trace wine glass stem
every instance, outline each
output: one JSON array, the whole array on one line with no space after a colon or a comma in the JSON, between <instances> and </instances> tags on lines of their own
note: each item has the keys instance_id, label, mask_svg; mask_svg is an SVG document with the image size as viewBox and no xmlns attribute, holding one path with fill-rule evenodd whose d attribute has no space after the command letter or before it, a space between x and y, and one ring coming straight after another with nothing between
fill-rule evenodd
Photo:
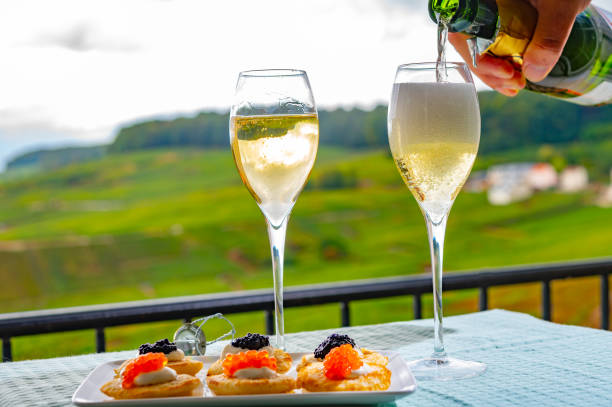
<instances>
[{"instance_id":1,"label":"wine glass stem","mask_svg":"<svg viewBox=\"0 0 612 407\"><path fill-rule=\"evenodd\" d=\"M276 226L266 219L267 226L271 250L273 270L275 310L275 319L276 347L285 351L284 332L283 290L283 273L284 251L288 216L283 219L280 225Z\"/></svg>"},{"instance_id":2,"label":"wine glass stem","mask_svg":"<svg viewBox=\"0 0 612 407\"><path fill-rule=\"evenodd\" d=\"M427 214L426 217L431 256L433 288L434 312L434 351L432 358L445 361L446 357L443 340L443 320L442 297L443 252L447 215L433 221Z\"/></svg>"}]
</instances>

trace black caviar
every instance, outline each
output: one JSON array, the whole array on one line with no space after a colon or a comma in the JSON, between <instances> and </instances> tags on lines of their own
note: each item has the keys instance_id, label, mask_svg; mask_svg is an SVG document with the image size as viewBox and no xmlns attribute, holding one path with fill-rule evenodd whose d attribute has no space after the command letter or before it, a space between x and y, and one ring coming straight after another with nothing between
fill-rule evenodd
<instances>
[{"instance_id":1,"label":"black caviar","mask_svg":"<svg viewBox=\"0 0 612 407\"><path fill-rule=\"evenodd\" d=\"M234 339L231 343L232 346L239 348L253 350L257 350L270 345L269 338L265 336L255 333L248 333L246 336L239 338Z\"/></svg>"},{"instance_id":2,"label":"black caviar","mask_svg":"<svg viewBox=\"0 0 612 407\"><path fill-rule=\"evenodd\" d=\"M314 354L315 358L324 359L327 354L334 348L346 344L350 344L353 348L356 346L355 341L347 335L333 334L328 337L315 349Z\"/></svg>"},{"instance_id":3,"label":"black caviar","mask_svg":"<svg viewBox=\"0 0 612 407\"><path fill-rule=\"evenodd\" d=\"M166 354L168 354L178 349L175 343L171 342L166 338L156 342L153 344L146 343L141 345L138 349L140 355L151 353L156 353L160 352Z\"/></svg>"}]
</instances>

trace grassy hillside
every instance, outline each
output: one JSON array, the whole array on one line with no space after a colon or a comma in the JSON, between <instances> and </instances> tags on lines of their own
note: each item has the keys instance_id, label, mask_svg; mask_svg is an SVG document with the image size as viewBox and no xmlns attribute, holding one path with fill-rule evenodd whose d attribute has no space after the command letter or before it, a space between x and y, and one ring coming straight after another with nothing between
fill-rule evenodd
<instances>
[{"instance_id":1,"label":"grassy hillside","mask_svg":"<svg viewBox=\"0 0 612 407\"><path fill-rule=\"evenodd\" d=\"M74 165L19 181L0 183L0 282L0 312L101 303L272 286L269 254L263 218L238 176L229 152L191 149L152 151L111 155L97 161ZM324 148L320 153L310 183L298 201L289 224L285 277L287 285L422 273L428 270L429 262L425 226L415 201L403 185L388 154L383 151L358 152ZM525 202L503 207L491 207L483 194L460 194L449 220L445 260L447 271L536 262L558 261L610 255L609 243L612 237L612 210L592 206L590 194L570 195L543 193ZM582 283L554 283L555 321L598 326L597 279ZM93 351L93 332L80 332L15 339L15 358L39 357ZM358 302L353 310L355 324L412 318L409 298ZM108 333L110 350L130 348L157 337L171 335L178 322L111 328ZM538 314L539 286L492 289L491 305ZM336 305L287 312L288 331L338 326L339 316ZM449 314L477 310L473 291L446 296ZM233 316L241 332L264 329L262 313ZM324 310L338 316L338 321L323 318Z\"/></svg>"}]
</instances>

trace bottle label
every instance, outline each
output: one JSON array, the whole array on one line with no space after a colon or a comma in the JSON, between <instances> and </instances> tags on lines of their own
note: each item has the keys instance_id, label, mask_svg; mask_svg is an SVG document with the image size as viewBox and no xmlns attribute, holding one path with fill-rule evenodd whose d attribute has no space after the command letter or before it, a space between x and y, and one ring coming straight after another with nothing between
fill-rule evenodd
<instances>
[{"instance_id":1,"label":"bottle label","mask_svg":"<svg viewBox=\"0 0 612 407\"><path fill-rule=\"evenodd\" d=\"M527 1L505 0L497 0L500 24L498 35L486 51L494 56L508 58L519 68L522 64L522 56L526 49L531 39L537 20L537 12Z\"/></svg>"},{"instance_id":2,"label":"bottle label","mask_svg":"<svg viewBox=\"0 0 612 407\"><path fill-rule=\"evenodd\" d=\"M604 81L589 92L577 97L571 98L566 99L567 101L581 105L588 106L595 106L600 105L607 104L612 102L612 82Z\"/></svg>"}]
</instances>

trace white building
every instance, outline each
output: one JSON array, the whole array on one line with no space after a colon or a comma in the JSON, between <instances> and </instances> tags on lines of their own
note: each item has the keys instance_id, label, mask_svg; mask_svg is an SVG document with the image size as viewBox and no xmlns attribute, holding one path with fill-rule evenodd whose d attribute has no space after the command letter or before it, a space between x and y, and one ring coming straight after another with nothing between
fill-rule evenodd
<instances>
[{"instance_id":1,"label":"white building","mask_svg":"<svg viewBox=\"0 0 612 407\"><path fill-rule=\"evenodd\" d=\"M487 174L487 182L492 187L499 186L503 184L525 182L525 179L529 171L534 164L532 163L511 163L509 164L502 164L489 167Z\"/></svg>"},{"instance_id":2,"label":"white building","mask_svg":"<svg viewBox=\"0 0 612 407\"><path fill-rule=\"evenodd\" d=\"M524 200L530 197L533 193L533 189L524 183L509 183L491 187L487 193L487 200L493 205L507 205L511 203Z\"/></svg>"},{"instance_id":3,"label":"white building","mask_svg":"<svg viewBox=\"0 0 612 407\"><path fill-rule=\"evenodd\" d=\"M526 199L532 195L533 189L527 181L527 177L533 165L532 163L512 163L493 166L488 169L487 176L487 182L490 187L487 194L488 201L494 205L505 205Z\"/></svg>"},{"instance_id":4,"label":"white building","mask_svg":"<svg viewBox=\"0 0 612 407\"><path fill-rule=\"evenodd\" d=\"M552 188L556 186L558 182L558 176L556 171L552 165L548 163L537 163L532 165L527 174L526 179L527 183L535 190L544 190Z\"/></svg>"},{"instance_id":5,"label":"white building","mask_svg":"<svg viewBox=\"0 0 612 407\"><path fill-rule=\"evenodd\" d=\"M576 192L581 191L587 188L589 183L587 170L582 166L570 166L563 170L560 175L559 185L559 189L564 192Z\"/></svg>"},{"instance_id":6,"label":"white building","mask_svg":"<svg viewBox=\"0 0 612 407\"><path fill-rule=\"evenodd\" d=\"M605 186L599 195L596 200L596 204L601 207L607 208L612 207L612 185L607 185L609 186Z\"/></svg>"},{"instance_id":7,"label":"white building","mask_svg":"<svg viewBox=\"0 0 612 407\"><path fill-rule=\"evenodd\" d=\"M535 190L545 190L556 186L558 182L558 177L557 173L552 165L545 163L511 163L489 167L487 174L487 183L489 187L487 196L490 203L494 205L506 205L518 201L524 200L530 197Z\"/></svg>"}]
</instances>

